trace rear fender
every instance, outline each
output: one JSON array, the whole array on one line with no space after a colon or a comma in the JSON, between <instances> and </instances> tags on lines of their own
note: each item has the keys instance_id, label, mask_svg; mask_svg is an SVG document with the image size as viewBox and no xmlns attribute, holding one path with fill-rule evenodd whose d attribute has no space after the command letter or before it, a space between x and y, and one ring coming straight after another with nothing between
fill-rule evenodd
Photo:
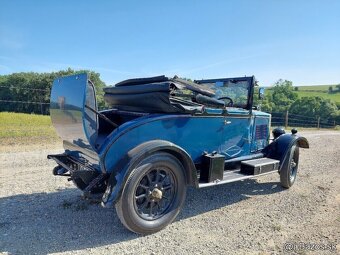
<instances>
[{"instance_id":1,"label":"rear fender","mask_svg":"<svg viewBox=\"0 0 340 255\"><path fill-rule=\"evenodd\" d=\"M288 162L285 161L289 160L290 151L293 146L295 145L301 148L309 148L309 144L307 139L304 137L293 134L285 134L280 136L266 147L263 150L264 156L269 158L276 159L280 161L280 165L279 170L280 171L283 166Z\"/></svg>"},{"instance_id":2,"label":"rear fender","mask_svg":"<svg viewBox=\"0 0 340 255\"><path fill-rule=\"evenodd\" d=\"M105 207L109 207L113 205L119 198L121 194L125 184L129 176L132 171L138 164L142 160L146 157L156 152L166 152L171 154L178 158L183 165L185 172L186 181L188 185L198 186L197 174L195 166L189 154L185 150L178 146L170 142L162 140L153 140L141 144L129 151L117 164L111 174L108 181L108 185L102 199L102 205Z\"/></svg>"}]
</instances>

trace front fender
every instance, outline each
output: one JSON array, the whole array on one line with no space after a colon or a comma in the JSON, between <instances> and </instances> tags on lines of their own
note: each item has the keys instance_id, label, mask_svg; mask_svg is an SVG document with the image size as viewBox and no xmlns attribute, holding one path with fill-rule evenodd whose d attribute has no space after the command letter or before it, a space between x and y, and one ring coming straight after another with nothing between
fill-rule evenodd
<instances>
[{"instance_id":1,"label":"front fender","mask_svg":"<svg viewBox=\"0 0 340 255\"><path fill-rule=\"evenodd\" d=\"M309 144L307 139L304 137L293 134L285 134L280 136L266 147L263 150L264 156L269 158L276 159L280 161L280 165L279 170L280 171L282 167L288 159L291 148L295 145L302 148L309 148Z\"/></svg>"},{"instance_id":2,"label":"front fender","mask_svg":"<svg viewBox=\"0 0 340 255\"><path fill-rule=\"evenodd\" d=\"M121 194L125 184L131 172L138 164L141 160L150 155L154 153L159 151L166 152L172 154L180 160L185 170L186 181L188 185L198 186L197 174L195 166L189 154L185 150L178 146L170 142L162 140L153 140L141 144L136 147L132 149L120 160L118 162L111 174L109 178L107 187L102 199L102 206L109 207L113 205L119 198Z\"/></svg>"}]
</instances>

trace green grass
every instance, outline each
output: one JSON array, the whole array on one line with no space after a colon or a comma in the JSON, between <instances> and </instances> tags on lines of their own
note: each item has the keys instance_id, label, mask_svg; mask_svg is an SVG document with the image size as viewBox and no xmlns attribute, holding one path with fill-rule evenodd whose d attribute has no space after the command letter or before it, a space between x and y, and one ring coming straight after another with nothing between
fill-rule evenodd
<instances>
[{"instance_id":1,"label":"green grass","mask_svg":"<svg viewBox=\"0 0 340 255\"><path fill-rule=\"evenodd\" d=\"M312 97L317 96L322 98L329 99L335 102L339 102L340 104L340 93L331 93L331 94L326 92L306 91L296 91L298 94L299 98L306 97Z\"/></svg>"},{"instance_id":2,"label":"green grass","mask_svg":"<svg viewBox=\"0 0 340 255\"><path fill-rule=\"evenodd\" d=\"M318 91L318 92L320 91L325 92L327 93L329 89L330 86L332 86L332 87L335 92L336 88L337 90L336 85L315 85L313 86L297 86L299 89L299 91Z\"/></svg>"},{"instance_id":3,"label":"green grass","mask_svg":"<svg viewBox=\"0 0 340 255\"><path fill-rule=\"evenodd\" d=\"M306 97L315 97L317 96L325 99L329 99L334 102L336 103L340 103L340 92L334 93L328 93L328 90L330 86L332 86L334 91L338 90L337 89L335 85L314 85L316 86L295 86L299 88L297 89L299 90L295 91L298 95L299 98ZM267 92L268 94L272 93L272 89L268 87Z\"/></svg>"},{"instance_id":4,"label":"green grass","mask_svg":"<svg viewBox=\"0 0 340 255\"><path fill-rule=\"evenodd\" d=\"M49 138L53 139L57 137L56 133L53 127L49 116L30 114L20 113L0 112L0 139L7 138Z\"/></svg>"},{"instance_id":5,"label":"green grass","mask_svg":"<svg viewBox=\"0 0 340 255\"><path fill-rule=\"evenodd\" d=\"M328 93L329 91L329 87L332 86L333 90L333 91L337 91L337 89L335 85L318 85L314 86L298 86L298 91L296 91L298 94L299 98L304 97L311 97L318 96L323 98L332 100L332 101L340 103L340 92L332 93Z\"/></svg>"}]
</instances>

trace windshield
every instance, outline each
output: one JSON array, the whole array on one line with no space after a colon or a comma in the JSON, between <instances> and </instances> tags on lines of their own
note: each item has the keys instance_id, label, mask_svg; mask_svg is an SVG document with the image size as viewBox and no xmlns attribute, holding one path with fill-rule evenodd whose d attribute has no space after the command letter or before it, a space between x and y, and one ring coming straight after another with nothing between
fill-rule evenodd
<instances>
[{"instance_id":1,"label":"windshield","mask_svg":"<svg viewBox=\"0 0 340 255\"><path fill-rule=\"evenodd\" d=\"M207 82L203 81L200 85L214 91L215 93L215 98L217 99L225 97L230 97L233 101L233 107L246 108L248 104L249 88L250 88L249 81L247 80L238 80L238 81L231 79L227 80L219 81L215 80Z\"/></svg>"}]
</instances>

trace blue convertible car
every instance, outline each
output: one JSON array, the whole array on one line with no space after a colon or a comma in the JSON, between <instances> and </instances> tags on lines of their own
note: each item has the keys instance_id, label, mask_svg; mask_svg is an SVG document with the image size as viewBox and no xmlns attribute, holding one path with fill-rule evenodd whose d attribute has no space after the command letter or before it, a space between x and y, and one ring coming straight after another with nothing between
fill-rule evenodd
<instances>
[{"instance_id":1,"label":"blue convertible car","mask_svg":"<svg viewBox=\"0 0 340 255\"><path fill-rule=\"evenodd\" d=\"M102 206L109 207L115 205L118 216L123 224L130 230L137 233L147 234L159 231L174 220L183 205L188 185L200 188L237 181L270 173L279 173L282 186L288 189L295 182L299 160L299 147L308 148L308 140L297 135L297 130L288 135L281 129L273 129L274 140L270 141L270 129L271 115L257 110L253 105L255 81L254 77L229 78L198 80L193 82L176 77L170 78L163 76L127 80L106 88L104 98L110 109L98 112L96 102L96 94L93 83L89 80L87 74L79 74L56 79L52 86L50 111L53 124L63 141L65 153L47 157L56 161L58 165L52 170L54 175L67 176L87 195L93 193L102 193ZM259 89L259 97L263 96L263 91Z\"/></svg>"}]
</instances>

